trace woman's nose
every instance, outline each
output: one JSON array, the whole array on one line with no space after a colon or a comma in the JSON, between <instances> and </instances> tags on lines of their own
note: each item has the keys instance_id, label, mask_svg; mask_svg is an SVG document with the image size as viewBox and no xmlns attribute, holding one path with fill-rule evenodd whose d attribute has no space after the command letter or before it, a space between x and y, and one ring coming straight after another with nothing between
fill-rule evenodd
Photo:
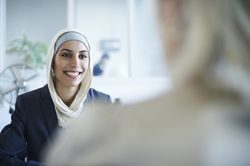
<instances>
[{"instance_id":1,"label":"woman's nose","mask_svg":"<svg viewBox=\"0 0 250 166\"><path fill-rule=\"evenodd\" d=\"M80 58L79 60L78 55L75 54L72 58L71 61L71 66L78 66L80 62Z\"/></svg>"}]
</instances>

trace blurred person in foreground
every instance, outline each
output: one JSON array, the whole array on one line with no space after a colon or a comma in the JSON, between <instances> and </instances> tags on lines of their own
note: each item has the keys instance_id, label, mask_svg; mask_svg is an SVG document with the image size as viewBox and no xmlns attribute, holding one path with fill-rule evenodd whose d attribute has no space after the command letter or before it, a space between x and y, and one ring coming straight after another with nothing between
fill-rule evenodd
<instances>
[{"instance_id":1,"label":"blurred person in foreground","mask_svg":"<svg viewBox=\"0 0 250 166\"><path fill-rule=\"evenodd\" d=\"M111 103L110 96L94 89L90 87L92 76L90 66L90 47L88 42L84 35L78 31L71 29L63 29L55 35L51 42L48 52L48 64L47 68L48 74L48 83L44 86L38 89L28 92L17 97L15 111L12 116L11 123L2 129L0 136L0 165L3 166L23 166L21 165L36 166L41 165L41 155L44 149L52 140L55 133L60 129L62 130L68 126L70 122L79 117L79 115L83 113L87 105L93 104L101 102L107 103Z\"/></svg>"},{"instance_id":2,"label":"blurred person in foreground","mask_svg":"<svg viewBox=\"0 0 250 166\"><path fill-rule=\"evenodd\" d=\"M250 25L249 21L250 1L246 0L159 0L158 5L161 34L166 55L166 59L173 84L172 89L164 94L154 99L133 105L120 107L109 107L104 111L89 111L63 133L59 137L46 156L47 166L72 165L76 166L91 165L142 166L171 166L175 165L196 166L250 166L250 160L250 81Z\"/></svg>"}]
</instances>

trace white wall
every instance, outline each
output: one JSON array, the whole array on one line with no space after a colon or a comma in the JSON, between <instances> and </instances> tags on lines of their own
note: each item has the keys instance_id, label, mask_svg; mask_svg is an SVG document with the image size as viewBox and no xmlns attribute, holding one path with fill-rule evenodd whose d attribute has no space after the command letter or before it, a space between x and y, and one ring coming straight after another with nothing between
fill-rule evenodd
<instances>
[{"instance_id":1,"label":"white wall","mask_svg":"<svg viewBox=\"0 0 250 166\"><path fill-rule=\"evenodd\" d=\"M120 40L121 46L119 52L114 52L109 55L111 55L108 63L108 67L107 69L110 77L122 77L124 78L128 77L128 5L127 0L76 0L76 9L75 26L83 32L85 33L89 40L92 48L91 52L92 64L95 64L99 59L102 53L100 49L99 44L101 40L110 39L116 39Z\"/></svg>"},{"instance_id":2,"label":"white wall","mask_svg":"<svg viewBox=\"0 0 250 166\"><path fill-rule=\"evenodd\" d=\"M132 25L133 23L132 36L132 46L133 54L131 57L132 77L160 77L166 75L165 60L163 55L163 51L161 46L160 41L158 30L159 30L157 26L158 23L156 19L156 7L155 0L134 0L133 16Z\"/></svg>"},{"instance_id":3,"label":"white wall","mask_svg":"<svg viewBox=\"0 0 250 166\"><path fill-rule=\"evenodd\" d=\"M147 77L141 78L128 78L122 79L106 78L94 77L93 80L92 85L95 89L100 90L109 94L110 94L113 100L116 98L120 98L122 103L126 105L128 105L147 100L161 94L171 88L171 84L169 79L162 77L153 78L151 77L145 78Z\"/></svg>"},{"instance_id":4,"label":"white wall","mask_svg":"<svg viewBox=\"0 0 250 166\"><path fill-rule=\"evenodd\" d=\"M154 0L68 0L69 1L75 3L73 13L71 13L74 17L69 21L67 15L68 9L67 4L67 0L56 0L51 1L47 0L9 0L5 2L7 6L6 31L6 43L14 39L20 38L22 33L26 32L30 40L37 41L43 41L47 43L50 43L52 37L58 30L67 26L67 22L73 22L73 26L83 31L89 39L91 46L92 64L95 64L100 57L102 52L99 47L99 42L104 39L117 39L121 41L121 51L111 53L111 59L109 60L107 70L110 76L118 76L125 78L129 76L136 77L162 76L166 74L164 66L164 62L165 60L162 55L162 50L159 43L160 42L157 31L154 10ZM17 62L18 58L9 56L6 57L5 66Z\"/></svg>"},{"instance_id":5,"label":"white wall","mask_svg":"<svg viewBox=\"0 0 250 166\"><path fill-rule=\"evenodd\" d=\"M67 0L54 0L50 1L44 0L7 0L6 3L6 44L13 40L21 37L22 33L26 33L29 40L36 41L41 41L45 42L49 44L52 38L57 31L67 26ZM16 63L16 59L11 56L7 56L6 59L5 66L11 64Z\"/></svg>"},{"instance_id":6,"label":"white wall","mask_svg":"<svg viewBox=\"0 0 250 166\"><path fill-rule=\"evenodd\" d=\"M57 31L63 27L66 27L67 19L66 21L67 15L67 0L54 0L50 1L44 0L43 1L39 0L6 0L7 8L7 17L6 21L7 25L7 42L14 39L19 38L22 32L26 32L28 36L31 40L38 41L50 42L51 38Z\"/></svg>"},{"instance_id":7,"label":"white wall","mask_svg":"<svg viewBox=\"0 0 250 166\"><path fill-rule=\"evenodd\" d=\"M107 69L109 72L109 76L120 77L126 78L127 76L134 77L141 77L162 76L166 75L165 63L158 33L158 29L156 26L157 22L155 18L155 0L75 0L75 13L76 17L74 18L75 26L86 34L90 41L92 48L92 60L93 64L100 58L101 52L99 48L99 42L103 39L108 39L113 38L121 40L121 50L112 54Z\"/></svg>"}]
</instances>

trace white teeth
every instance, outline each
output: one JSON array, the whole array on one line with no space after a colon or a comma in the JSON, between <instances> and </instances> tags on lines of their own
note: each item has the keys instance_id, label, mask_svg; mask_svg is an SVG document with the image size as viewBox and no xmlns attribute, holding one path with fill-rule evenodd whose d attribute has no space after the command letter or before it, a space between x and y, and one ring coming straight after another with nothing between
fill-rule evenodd
<instances>
[{"instance_id":1,"label":"white teeth","mask_svg":"<svg viewBox=\"0 0 250 166\"><path fill-rule=\"evenodd\" d=\"M79 72L66 72L67 75L74 77L79 75Z\"/></svg>"}]
</instances>

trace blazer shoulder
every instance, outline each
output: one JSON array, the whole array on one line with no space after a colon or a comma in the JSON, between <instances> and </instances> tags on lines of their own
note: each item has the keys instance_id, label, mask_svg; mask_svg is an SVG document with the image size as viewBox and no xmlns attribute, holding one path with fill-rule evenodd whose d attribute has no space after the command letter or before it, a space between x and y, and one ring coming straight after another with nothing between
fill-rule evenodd
<instances>
[{"instance_id":1,"label":"blazer shoulder","mask_svg":"<svg viewBox=\"0 0 250 166\"><path fill-rule=\"evenodd\" d=\"M110 95L99 91L93 88L90 88L88 92L88 98L92 98L90 99L95 101L96 100L100 102L109 103L111 103L111 99Z\"/></svg>"},{"instance_id":2,"label":"blazer shoulder","mask_svg":"<svg viewBox=\"0 0 250 166\"><path fill-rule=\"evenodd\" d=\"M51 112L53 112L54 108L53 102L50 95L47 85L44 85L46 86L30 91L25 93L18 96L16 102L15 111L13 112L18 112L20 111L26 114L27 113L29 113L31 118L38 117L42 114L47 114ZM49 116L53 116L55 115L51 115Z\"/></svg>"},{"instance_id":3,"label":"blazer shoulder","mask_svg":"<svg viewBox=\"0 0 250 166\"><path fill-rule=\"evenodd\" d=\"M28 92L24 93L20 95L18 95L18 98L22 98L22 100L26 100L33 101L37 99L39 99L39 100L45 97L48 97L49 95L48 86L46 85L42 87L37 89L32 90Z\"/></svg>"}]
</instances>

